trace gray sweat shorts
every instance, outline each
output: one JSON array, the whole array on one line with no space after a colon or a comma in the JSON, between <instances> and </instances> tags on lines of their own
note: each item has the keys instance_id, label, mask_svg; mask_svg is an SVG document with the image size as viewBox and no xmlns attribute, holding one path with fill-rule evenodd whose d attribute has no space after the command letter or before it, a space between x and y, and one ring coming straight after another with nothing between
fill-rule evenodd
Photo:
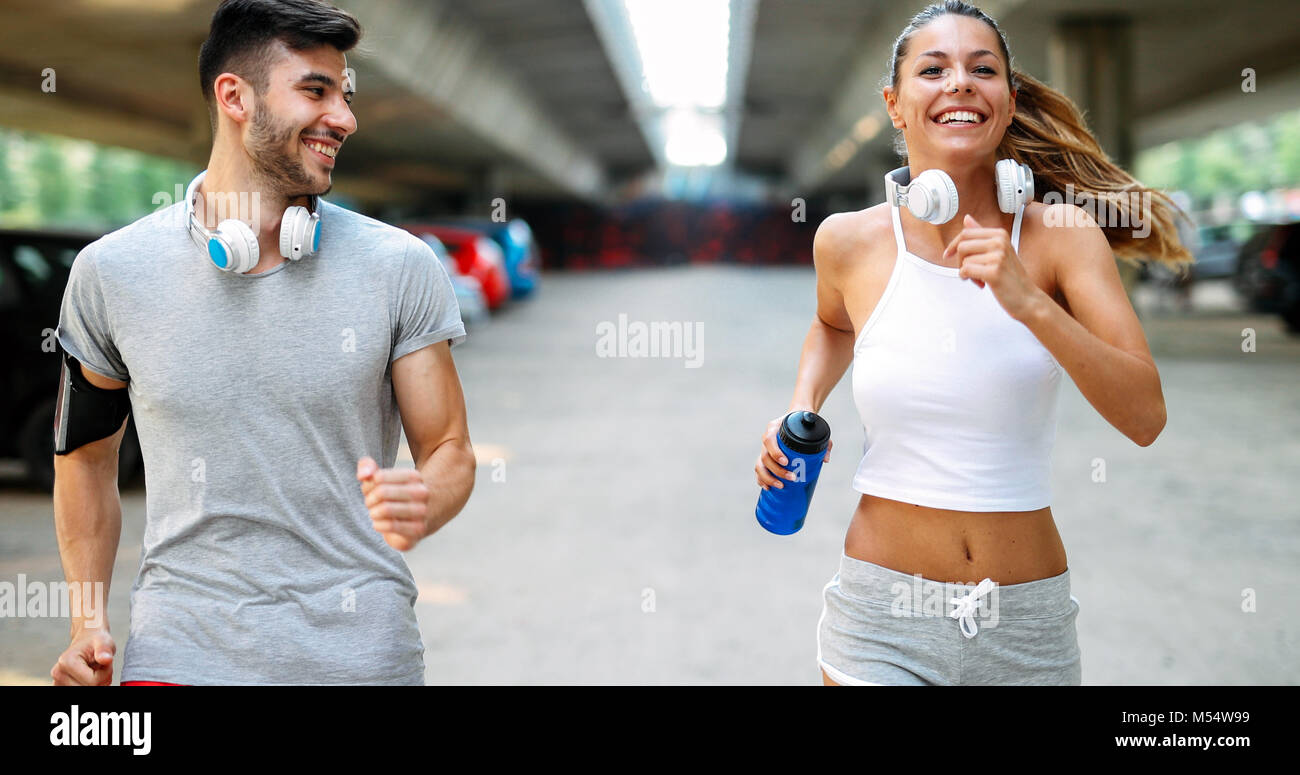
<instances>
[{"instance_id":1,"label":"gray sweat shorts","mask_svg":"<svg viewBox=\"0 0 1300 775\"><path fill-rule=\"evenodd\" d=\"M1075 621L1079 611L1078 600L1070 592L1069 569L1055 577L1001 586L989 579L967 584L942 582L904 573L841 554L839 571L823 589L824 608L818 626L818 663L830 679L842 685L1080 685L1081 663Z\"/></svg>"}]
</instances>

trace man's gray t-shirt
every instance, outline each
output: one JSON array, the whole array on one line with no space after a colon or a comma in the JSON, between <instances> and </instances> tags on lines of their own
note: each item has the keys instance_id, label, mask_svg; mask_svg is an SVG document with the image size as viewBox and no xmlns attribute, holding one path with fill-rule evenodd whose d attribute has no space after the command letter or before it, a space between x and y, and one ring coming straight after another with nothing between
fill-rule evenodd
<instances>
[{"instance_id":1,"label":"man's gray t-shirt","mask_svg":"<svg viewBox=\"0 0 1300 775\"><path fill-rule=\"evenodd\" d=\"M404 559L372 526L356 474L357 460L369 455L383 467L394 467L401 424L391 379L393 360L446 339L457 345L466 337L450 280L431 247L405 231L322 201L322 235L318 254L252 276L219 271L185 229L184 202L159 211L86 246L73 265L57 331L60 344L90 370L127 383L146 470L147 518L139 571L131 593L131 617L121 679L189 684L423 684L423 647L413 607L418 591Z\"/></svg>"}]
</instances>

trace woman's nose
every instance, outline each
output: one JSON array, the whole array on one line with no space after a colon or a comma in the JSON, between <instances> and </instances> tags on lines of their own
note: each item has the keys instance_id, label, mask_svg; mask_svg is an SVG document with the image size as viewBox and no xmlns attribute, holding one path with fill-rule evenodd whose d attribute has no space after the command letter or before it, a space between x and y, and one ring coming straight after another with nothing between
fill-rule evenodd
<instances>
[{"instance_id":1,"label":"woman's nose","mask_svg":"<svg viewBox=\"0 0 1300 775\"><path fill-rule=\"evenodd\" d=\"M970 87L968 77L964 70L960 68L954 68L949 71L950 73L945 85L945 89L952 92L963 91L971 91Z\"/></svg>"}]
</instances>

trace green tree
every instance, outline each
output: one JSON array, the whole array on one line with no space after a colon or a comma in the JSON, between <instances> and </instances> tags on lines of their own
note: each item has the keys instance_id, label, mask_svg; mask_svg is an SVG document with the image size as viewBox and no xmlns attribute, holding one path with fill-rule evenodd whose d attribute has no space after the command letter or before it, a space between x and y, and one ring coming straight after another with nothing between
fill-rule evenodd
<instances>
[{"instance_id":1,"label":"green tree","mask_svg":"<svg viewBox=\"0 0 1300 775\"><path fill-rule=\"evenodd\" d=\"M87 176L89 188L88 197L88 208L92 217L96 220L107 224L119 221L121 213L121 185L124 178L116 152L111 149L96 146Z\"/></svg>"},{"instance_id":2,"label":"green tree","mask_svg":"<svg viewBox=\"0 0 1300 775\"><path fill-rule=\"evenodd\" d=\"M1195 179L1190 183L1199 196L1209 198L1221 193L1242 190L1243 178L1241 170L1242 162L1227 132L1216 132L1197 143L1193 152L1195 159Z\"/></svg>"},{"instance_id":3,"label":"green tree","mask_svg":"<svg viewBox=\"0 0 1300 775\"><path fill-rule=\"evenodd\" d=\"M16 207L20 202L20 197L16 185L15 176L10 166L9 155L9 150L11 142L11 133L0 129L0 214Z\"/></svg>"},{"instance_id":4,"label":"green tree","mask_svg":"<svg viewBox=\"0 0 1300 775\"><path fill-rule=\"evenodd\" d=\"M164 204L178 202L183 196L183 189L192 177L193 173L186 177L183 164L170 159L154 158L146 158L139 174L141 189L138 194L141 214L155 211ZM154 201L155 195L166 194L166 198L161 198L156 205ZM176 187L179 183L181 187L181 197L177 196Z\"/></svg>"},{"instance_id":5,"label":"green tree","mask_svg":"<svg viewBox=\"0 0 1300 775\"><path fill-rule=\"evenodd\" d=\"M55 140L50 137L36 137L35 142L36 149L29 168L32 175L36 182L36 200L39 218L44 221L63 219L71 209L72 188L67 173L66 162L62 153Z\"/></svg>"},{"instance_id":6,"label":"green tree","mask_svg":"<svg viewBox=\"0 0 1300 775\"><path fill-rule=\"evenodd\" d=\"M1275 144L1270 130L1272 121L1262 124L1254 122L1248 122L1224 133L1230 141L1237 157L1236 169L1238 186L1242 190L1258 190L1271 188L1281 183L1275 168Z\"/></svg>"},{"instance_id":7,"label":"green tree","mask_svg":"<svg viewBox=\"0 0 1300 775\"><path fill-rule=\"evenodd\" d=\"M1278 116L1272 125L1274 143L1276 148L1275 167L1279 179L1277 184L1288 188L1300 185L1300 110Z\"/></svg>"}]
</instances>

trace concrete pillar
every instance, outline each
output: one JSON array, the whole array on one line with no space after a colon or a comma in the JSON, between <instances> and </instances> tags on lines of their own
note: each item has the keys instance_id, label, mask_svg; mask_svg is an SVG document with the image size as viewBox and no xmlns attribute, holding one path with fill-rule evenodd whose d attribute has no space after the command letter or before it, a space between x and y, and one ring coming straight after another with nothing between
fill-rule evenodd
<instances>
[{"instance_id":1,"label":"concrete pillar","mask_svg":"<svg viewBox=\"0 0 1300 775\"><path fill-rule=\"evenodd\" d=\"M1051 84L1071 98L1084 113L1087 124L1105 152L1120 166L1131 171L1134 152L1132 102L1134 75L1131 24L1125 16L1107 16L1091 18L1063 18L1058 22L1048 46L1049 78ZM1121 278L1131 300L1138 276L1138 269L1124 262L1117 262Z\"/></svg>"},{"instance_id":2,"label":"concrete pillar","mask_svg":"<svg viewBox=\"0 0 1300 775\"><path fill-rule=\"evenodd\" d=\"M1085 113L1088 125L1108 155L1126 169L1133 162L1132 93L1134 79L1131 28L1129 20L1120 16L1104 18L1064 19L1059 22L1049 45L1049 77L1052 85L1067 94Z\"/></svg>"},{"instance_id":3,"label":"concrete pillar","mask_svg":"<svg viewBox=\"0 0 1300 775\"><path fill-rule=\"evenodd\" d=\"M500 199L504 201L505 214L510 218L510 212L512 188L510 171L502 165L493 163L479 168L471 177L464 214L484 217L488 217L494 212L494 200Z\"/></svg>"}]
</instances>

